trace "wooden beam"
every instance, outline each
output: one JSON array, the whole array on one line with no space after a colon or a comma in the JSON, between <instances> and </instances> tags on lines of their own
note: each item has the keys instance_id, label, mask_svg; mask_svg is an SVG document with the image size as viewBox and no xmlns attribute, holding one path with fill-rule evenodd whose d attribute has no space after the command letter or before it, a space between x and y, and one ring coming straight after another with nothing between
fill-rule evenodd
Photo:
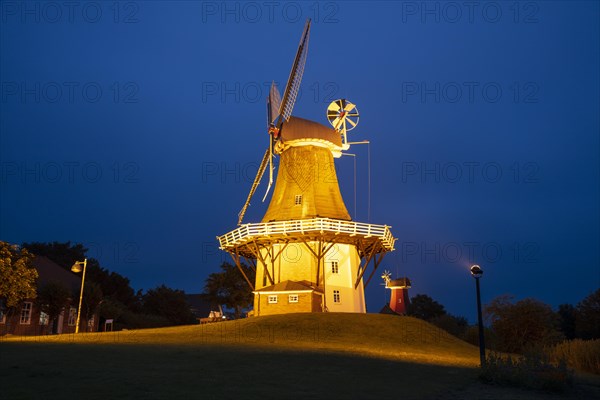
<instances>
[{"instance_id":1,"label":"wooden beam","mask_svg":"<svg viewBox=\"0 0 600 400\"><path fill-rule=\"evenodd\" d=\"M372 258L375 254L377 249L377 245L373 246L371 250L368 258L364 266L360 272L359 276L358 276L356 281L354 287L357 288L359 283L367 269L370 262Z\"/></svg>"},{"instance_id":2,"label":"wooden beam","mask_svg":"<svg viewBox=\"0 0 600 400\"><path fill-rule=\"evenodd\" d=\"M317 253L315 253L315 251L310 247L306 241L306 240L302 239L304 240L301 240L311 253L316 257L318 257Z\"/></svg>"},{"instance_id":3,"label":"wooden beam","mask_svg":"<svg viewBox=\"0 0 600 400\"><path fill-rule=\"evenodd\" d=\"M386 253L385 251L381 253L380 252L379 257L375 256L374 266L373 270L370 275L365 284L364 285L365 290L366 288L374 274L385 255Z\"/></svg>"},{"instance_id":4,"label":"wooden beam","mask_svg":"<svg viewBox=\"0 0 600 400\"><path fill-rule=\"evenodd\" d=\"M287 247L289 243L289 241L286 241L285 243L274 258L272 259L275 260L276 260Z\"/></svg>"},{"instance_id":5,"label":"wooden beam","mask_svg":"<svg viewBox=\"0 0 600 400\"><path fill-rule=\"evenodd\" d=\"M257 255L257 260L260 260L268 279L271 284L275 284L273 279L269 273L268 268L264 259L257 245L253 242L256 251L255 252L256 257Z\"/></svg>"},{"instance_id":6,"label":"wooden beam","mask_svg":"<svg viewBox=\"0 0 600 400\"><path fill-rule=\"evenodd\" d=\"M230 252L228 252L233 259L240 272L241 272L246 281L249 285L253 292L255 289L253 284L252 284L241 266L240 261L239 262L240 257L236 252L234 257L234 254Z\"/></svg>"},{"instance_id":7,"label":"wooden beam","mask_svg":"<svg viewBox=\"0 0 600 400\"><path fill-rule=\"evenodd\" d=\"M250 258L246 257L245 258L250 261L251 267L252 268L255 273L256 271L256 262L254 258Z\"/></svg>"}]
</instances>

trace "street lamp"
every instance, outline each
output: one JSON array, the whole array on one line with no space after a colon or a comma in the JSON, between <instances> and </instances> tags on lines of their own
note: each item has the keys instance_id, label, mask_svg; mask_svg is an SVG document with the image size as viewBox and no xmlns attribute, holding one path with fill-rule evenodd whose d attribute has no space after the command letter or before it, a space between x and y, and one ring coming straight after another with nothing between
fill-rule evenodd
<instances>
[{"instance_id":1,"label":"street lamp","mask_svg":"<svg viewBox=\"0 0 600 400\"><path fill-rule=\"evenodd\" d=\"M470 271L475 280L476 284L477 304L478 317L479 337L480 363L482 367L485 365L485 354L484 331L482 317L481 303L480 290L480 279L483 275L483 271L479 265L472 265Z\"/></svg>"},{"instance_id":2,"label":"street lamp","mask_svg":"<svg viewBox=\"0 0 600 400\"><path fill-rule=\"evenodd\" d=\"M79 261L76 261L71 268L71 271L77 273L81 272L83 270L82 280L81 287L79 302L76 324L75 333L79 333L80 317L82 303L82 299L84 287L85 277L87 262L87 257L83 262Z\"/></svg>"}]
</instances>

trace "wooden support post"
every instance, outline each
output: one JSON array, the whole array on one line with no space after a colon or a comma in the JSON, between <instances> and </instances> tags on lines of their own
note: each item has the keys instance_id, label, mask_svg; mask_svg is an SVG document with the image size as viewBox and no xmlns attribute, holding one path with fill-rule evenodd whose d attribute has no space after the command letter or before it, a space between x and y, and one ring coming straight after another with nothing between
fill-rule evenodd
<instances>
[{"instance_id":1,"label":"wooden support post","mask_svg":"<svg viewBox=\"0 0 600 400\"><path fill-rule=\"evenodd\" d=\"M374 267L369 277L364 285L365 290L366 288L377 269L379 265L384 257L386 253L384 252L383 252L379 254L379 257L375 256Z\"/></svg>"},{"instance_id":2,"label":"wooden support post","mask_svg":"<svg viewBox=\"0 0 600 400\"><path fill-rule=\"evenodd\" d=\"M355 283L354 287L355 289L357 288L362 277L366 271L368 267L368 265L375 254L377 249L377 245L373 245L371 249L368 257L362 269L360 267L359 270L360 272Z\"/></svg>"},{"instance_id":3,"label":"wooden support post","mask_svg":"<svg viewBox=\"0 0 600 400\"><path fill-rule=\"evenodd\" d=\"M234 253L228 252L233 259L237 267L249 285L253 292L255 289L253 284L252 284L241 266L240 261L240 257L236 252L234 257Z\"/></svg>"},{"instance_id":4,"label":"wooden support post","mask_svg":"<svg viewBox=\"0 0 600 400\"><path fill-rule=\"evenodd\" d=\"M270 283L274 285L274 281L273 279L269 273L266 263L266 262L259 249L255 242L253 242L253 244L255 248L255 255L257 256L257 260L259 260L263 266L265 272Z\"/></svg>"}]
</instances>

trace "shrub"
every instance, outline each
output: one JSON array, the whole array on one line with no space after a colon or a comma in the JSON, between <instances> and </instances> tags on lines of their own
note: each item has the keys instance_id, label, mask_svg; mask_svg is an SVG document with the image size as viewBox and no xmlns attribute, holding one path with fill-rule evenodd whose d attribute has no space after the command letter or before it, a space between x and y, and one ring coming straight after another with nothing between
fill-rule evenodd
<instances>
[{"instance_id":1,"label":"shrub","mask_svg":"<svg viewBox=\"0 0 600 400\"><path fill-rule=\"evenodd\" d=\"M533 354L513 359L511 356L505 357L492 353L486 358L486 365L483 366L480 373L480 379L487 383L535 389L546 390L556 392L561 392L573 385L573 372L567 368L567 364L562 360L557 364L552 363L544 356L537 354Z\"/></svg>"},{"instance_id":2,"label":"shrub","mask_svg":"<svg viewBox=\"0 0 600 400\"><path fill-rule=\"evenodd\" d=\"M551 360L565 360L568 366L577 370L589 372L596 374L600 374L600 339L588 340L574 339L576 340L565 341L550 347L545 348L545 352Z\"/></svg>"}]
</instances>

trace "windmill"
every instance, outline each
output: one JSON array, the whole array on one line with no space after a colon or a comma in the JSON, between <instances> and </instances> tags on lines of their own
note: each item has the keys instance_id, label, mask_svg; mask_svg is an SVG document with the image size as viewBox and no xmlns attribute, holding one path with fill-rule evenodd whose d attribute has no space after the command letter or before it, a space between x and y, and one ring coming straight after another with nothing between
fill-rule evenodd
<instances>
[{"instance_id":1,"label":"windmill","mask_svg":"<svg viewBox=\"0 0 600 400\"><path fill-rule=\"evenodd\" d=\"M292 312L366 312L364 291L386 253L394 250L395 240L388 226L353 221L346 208L339 187L334 159L340 157L353 143L347 141L347 132L357 127L359 116L356 105L345 99L336 100L327 107L326 117L332 127L292 115L307 57L310 23L309 19L305 25L283 96L275 84L271 85L267 101L267 127L269 143L247 198L238 216L238 228L218 237L220 248L229 253L254 293L254 316ZM274 185L269 205L261 221L257 223L242 223L246 211L268 167L269 180L263 202ZM253 283L245 274L241 264L243 258L257 274ZM279 157L276 179L274 175L274 156ZM362 278L371 265L371 271L364 283Z\"/></svg>"},{"instance_id":2,"label":"windmill","mask_svg":"<svg viewBox=\"0 0 600 400\"><path fill-rule=\"evenodd\" d=\"M385 288L390 290L390 297L389 306L392 311L397 314L403 315L407 313L410 300L408 293L408 289L411 288L411 282L409 278L403 277L392 280L390 272L386 270L381 277L384 280Z\"/></svg>"}]
</instances>

